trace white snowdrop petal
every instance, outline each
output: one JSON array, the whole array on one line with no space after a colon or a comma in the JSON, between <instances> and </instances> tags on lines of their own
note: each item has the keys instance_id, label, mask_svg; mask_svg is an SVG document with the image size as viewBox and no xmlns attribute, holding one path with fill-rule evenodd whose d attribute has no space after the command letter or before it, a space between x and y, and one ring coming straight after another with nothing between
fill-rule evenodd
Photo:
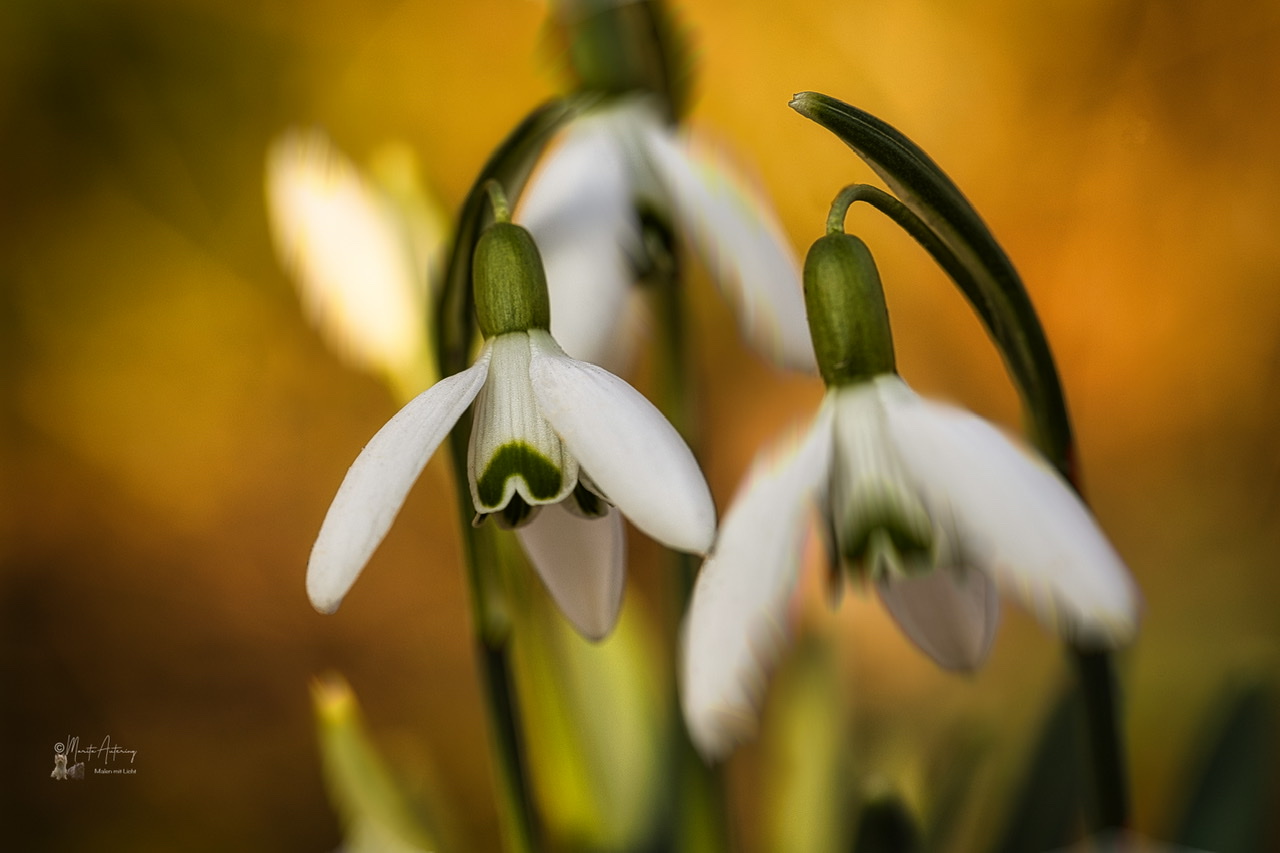
<instances>
[{"instance_id":1,"label":"white snowdrop petal","mask_svg":"<svg viewBox=\"0 0 1280 853\"><path fill-rule=\"evenodd\" d=\"M901 629L913 642L942 668L957 671L974 670L986 660L999 620L999 600L995 586L985 573L976 569L962 570L943 566L924 576L883 579L876 585L881 599Z\"/></svg>"},{"instance_id":2,"label":"white snowdrop petal","mask_svg":"<svg viewBox=\"0 0 1280 853\"><path fill-rule=\"evenodd\" d=\"M1017 446L995 427L965 410L921 399L895 378L876 380L881 389L891 438L935 517L949 517L957 532L959 554L964 563L990 573L1002 589L1019 597L1045 622L1084 646L1111 647L1128 642L1136 631L1140 597L1128 571L1077 494L1044 460Z\"/></svg>"},{"instance_id":3,"label":"white snowdrop petal","mask_svg":"<svg viewBox=\"0 0 1280 853\"><path fill-rule=\"evenodd\" d=\"M532 359L530 374L539 409L601 491L645 534L677 550L704 554L710 548L715 532L715 509L709 490L694 456L672 425L647 399L624 381L596 366L566 357L549 334L531 331Z\"/></svg>"},{"instance_id":4,"label":"white snowdrop petal","mask_svg":"<svg viewBox=\"0 0 1280 853\"><path fill-rule=\"evenodd\" d=\"M682 634L681 697L685 719L695 745L707 760L719 759L753 733L766 679L787 636L786 609L797 580L807 527L814 505L823 502L833 449L831 406L823 406L803 441L784 441L758 458L725 517L712 554L705 561L697 579Z\"/></svg>"},{"instance_id":5,"label":"white snowdrop petal","mask_svg":"<svg viewBox=\"0 0 1280 853\"><path fill-rule=\"evenodd\" d=\"M542 507L534 520L516 531L524 550L562 613L585 638L599 641L611 632L617 621L622 601L625 576L625 535L620 513L613 509L601 518L586 518L573 514L560 503Z\"/></svg>"},{"instance_id":6,"label":"white snowdrop petal","mask_svg":"<svg viewBox=\"0 0 1280 853\"><path fill-rule=\"evenodd\" d=\"M659 178L674 204L678 224L692 239L692 243L736 311L745 336L753 346L782 367L816 373L816 361L807 322L799 263L767 203L738 179L710 150L701 150L654 124L643 125L645 149Z\"/></svg>"},{"instance_id":7,"label":"white snowdrop petal","mask_svg":"<svg viewBox=\"0 0 1280 853\"><path fill-rule=\"evenodd\" d=\"M489 371L489 352L487 348L475 365L436 384L405 405L368 443L348 471L326 515L311 553L306 580L308 594L315 609L327 613L335 611L394 521L408 493L428 460L484 385Z\"/></svg>"},{"instance_id":8,"label":"white snowdrop petal","mask_svg":"<svg viewBox=\"0 0 1280 853\"><path fill-rule=\"evenodd\" d=\"M634 213L628 159L607 114L587 117L571 124L559 145L548 155L528 185L514 219L533 234L544 263L551 305L552 333L565 352L575 358L621 370L628 365L633 342L632 327L623 320L634 307L628 298L635 280L633 258L640 249L639 223Z\"/></svg>"},{"instance_id":9,"label":"white snowdrop petal","mask_svg":"<svg viewBox=\"0 0 1280 853\"><path fill-rule=\"evenodd\" d=\"M269 218L280 257L294 280L304 304L319 329L339 352L363 367L384 370L405 370L424 355L425 342L423 269L418 271L407 225L398 218L393 205L366 181L354 165L318 130L286 133L269 149L266 167L266 195Z\"/></svg>"}]
</instances>

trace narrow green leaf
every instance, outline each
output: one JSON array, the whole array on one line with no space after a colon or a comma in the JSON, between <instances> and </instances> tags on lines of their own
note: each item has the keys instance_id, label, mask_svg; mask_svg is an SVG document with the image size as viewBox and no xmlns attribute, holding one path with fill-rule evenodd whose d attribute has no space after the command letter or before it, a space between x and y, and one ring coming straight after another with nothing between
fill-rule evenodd
<instances>
[{"instance_id":1,"label":"narrow green leaf","mask_svg":"<svg viewBox=\"0 0 1280 853\"><path fill-rule=\"evenodd\" d=\"M1270 848L1264 843L1275 800L1277 777L1275 750L1276 707L1270 692L1262 686L1253 686L1242 690L1228 700L1212 724L1206 728L1202 742L1203 751L1198 770L1190 780L1186 806L1173 837L1180 845L1223 853L1252 853Z\"/></svg>"},{"instance_id":2,"label":"narrow green leaf","mask_svg":"<svg viewBox=\"0 0 1280 853\"><path fill-rule=\"evenodd\" d=\"M356 699L346 681L335 675L313 683L313 697L324 776L332 804L341 817L346 850L356 853L424 853L441 849L439 841L404 793L366 732Z\"/></svg>"},{"instance_id":3,"label":"narrow green leaf","mask_svg":"<svg viewBox=\"0 0 1280 853\"><path fill-rule=\"evenodd\" d=\"M1083 709L1078 693L1072 690L1064 693L1045 720L1039 734L999 840L993 848L994 853L1036 853L1065 847L1080 838L1082 805L1081 797L1086 771L1084 764L1086 753L1081 721Z\"/></svg>"},{"instance_id":4,"label":"narrow green leaf","mask_svg":"<svg viewBox=\"0 0 1280 853\"><path fill-rule=\"evenodd\" d=\"M638 596L628 599L612 634L599 644L583 639L560 612L529 567L512 575L514 676L523 715L524 737L534 792L549 835L568 850L615 851L652 849L662 825L664 793L671 780L667 773L665 745L671 735L661 690L663 661L657 623Z\"/></svg>"},{"instance_id":5,"label":"narrow green leaf","mask_svg":"<svg viewBox=\"0 0 1280 853\"><path fill-rule=\"evenodd\" d=\"M929 793L923 848L929 850L953 849L952 836L962 824L967 811L979 806L975 794L978 776L990 752L990 738L974 732L970 724L961 723L954 726L941 742L942 748L933 748L926 779Z\"/></svg>"},{"instance_id":6,"label":"narrow green leaf","mask_svg":"<svg viewBox=\"0 0 1280 853\"><path fill-rule=\"evenodd\" d=\"M940 263L964 293L993 338L1024 401L1037 446L1073 482L1074 444L1059 377L1045 335L1020 277L984 222L956 185L928 155L900 131L872 115L829 96L813 92L796 94L789 106L834 133L865 161L889 186L930 233L923 234L901 223Z\"/></svg>"}]
</instances>

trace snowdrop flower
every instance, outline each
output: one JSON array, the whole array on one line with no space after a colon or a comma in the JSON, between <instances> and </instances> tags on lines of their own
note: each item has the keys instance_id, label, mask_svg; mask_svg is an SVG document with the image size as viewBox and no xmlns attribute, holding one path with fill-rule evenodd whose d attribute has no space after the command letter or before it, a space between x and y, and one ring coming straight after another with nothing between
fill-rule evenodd
<instances>
[{"instance_id":1,"label":"snowdrop flower","mask_svg":"<svg viewBox=\"0 0 1280 853\"><path fill-rule=\"evenodd\" d=\"M827 393L805 436L760 458L723 521L719 537L697 580L685 628L681 678L684 714L695 743L707 758L718 758L751 732L766 675L783 641L786 605L794 587L810 513L816 510L835 569L842 565L873 586L904 633L943 668L964 671L980 665L989 650L998 618L997 587L1027 604L1041 620L1083 646L1109 647L1129 641L1135 630L1139 596L1127 570L1074 490L1046 463L973 414L919 397L897 376L883 295L871 255L857 237L835 233L816 242L806 261L804 280L811 328Z\"/></svg>"},{"instance_id":2,"label":"snowdrop flower","mask_svg":"<svg viewBox=\"0 0 1280 853\"><path fill-rule=\"evenodd\" d=\"M767 204L734 176L716 156L691 144L663 121L654 101L635 95L599 109L571 123L527 187L515 218L532 232L543 254L551 297L554 335L573 357L621 369L629 360L629 333L636 331L634 286L644 253L641 211L653 211L671 221L705 263L735 309L740 326L749 343L780 366L812 372L816 363L807 330L797 261Z\"/></svg>"},{"instance_id":3,"label":"snowdrop flower","mask_svg":"<svg viewBox=\"0 0 1280 853\"><path fill-rule=\"evenodd\" d=\"M355 366L388 377L407 398L434 379L428 336L428 268L445 244L449 226L422 189L411 150L395 143L382 147L373 159L374 180L370 180L317 129L286 132L272 144L267 154L265 187L268 213L278 254L297 287L305 309L328 343Z\"/></svg>"},{"instance_id":4,"label":"snowdrop flower","mask_svg":"<svg viewBox=\"0 0 1280 853\"><path fill-rule=\"evenodd\" d=\"M689 448L656 408L629 385L601 368L567 357L549 333L549 304L538 250L526 230L508 222L497 222L483 235L476 249L474 282L477 318L486 342L473 366L442 380L411 401L377 433L352 465L326 516L311 555L306 584L312 604L323 613L335 610L391 525L408 492L432 454L474 400L475 408L468 455L471 495L480 522L489 517L517 531L521 543L559 608L583 635L596 640L608 633L616 621L623 587L625 559L622 523L615 506L646 534L675 549L705 554L714 536L715 512L710 493Z\"/></svg>"}]
</instances>

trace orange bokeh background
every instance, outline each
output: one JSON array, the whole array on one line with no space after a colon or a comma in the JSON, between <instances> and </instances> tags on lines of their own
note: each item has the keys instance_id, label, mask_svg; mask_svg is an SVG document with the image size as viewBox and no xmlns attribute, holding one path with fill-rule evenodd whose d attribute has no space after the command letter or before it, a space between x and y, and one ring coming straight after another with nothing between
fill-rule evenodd
<instances>
[{"instance_id":1,"label":"orange bokeh background","mask_svg":"<svg viewBox=\"0 0 1280 853\"><path fill-rule=\"evenodd\" d=\"M561 85L541 42L542 6L521 0L278 3L10 0L0 12L0 426L0 630L2 637L0 824L22 850L317 850L339 843L316 758L306 682L329 667L350 677L380 742L397 762L435 778L454 800L458 831L484 850L496 843L484 726L471 651L464 580L443 462L433 462L368 571L336 617L311 610L301 583L312 538L348 463L396 405L378 382L342 366L307 325L271 248L262 199L262 161L269 141L288 126L320 124L357 160L391 137L409 142L450 210L459 203L489 151L524 114ZM675 7L693 35L698 67L692 123L733 150L771 195L798 252L818 236L835 190L873 176L839 141L785 107L794 91L821 90L885 118L923 145L968 194L1022 273L1054 347L1079 438L1085 483L1096 513L1143 588L1147 606L1139 642L1121 657L1139 829L1158 836L1182 793L1176 780L1194 759L1192 736L1226 686L1278 674L1280 645L1280 394L1280 116L1280 7L1262 1L1211 5L1134 0L759 4L688 0ZM995 820L1032 731L1066 668L1057 642L1010 606L990 664L972 679L943 675L903 641L875 602L849 595L837 614L810 617L838 640L854 717L888 734L862 751L870 769L891 772L904 748L972 718L997 733L976 826ZM848 220L878 253L905 378L1015 428L1018 404L996 354L961 299L918 247L866 210ZM698 276L690 287L706 433L705 471L722 510L758 444L804 418L822 394L816 381L778 375L740 345L728 310ZM111 739L137 751L138 774L68 786L47 782L53 745L69 736ZM657 591L655 549L639 544L630 595ZM744 838L751 837L754 782L734 768Z\"/></svg>"}]
</instances>

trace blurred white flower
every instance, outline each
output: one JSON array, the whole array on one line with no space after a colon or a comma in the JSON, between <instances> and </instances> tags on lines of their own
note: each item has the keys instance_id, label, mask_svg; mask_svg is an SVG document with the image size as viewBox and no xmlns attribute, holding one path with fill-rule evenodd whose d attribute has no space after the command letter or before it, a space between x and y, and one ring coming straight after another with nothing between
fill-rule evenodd
<instances>
[{"instance_id":1,"label":"blurred white flower","mask_svg":"<svg viewBox=\"0 0 1280 853\"><path fill-rule=\"evenodd\" d=\"M883 602L907 636L945 669L966 670L980 665L988 652L998 620L997 587L1023 601L1044 622L1084 647L1112 647L1129 641L1136 630L1139 596L1129 573L1075 492L1044 461L1015 445L996 428L969 412L920 398L895 375L886 374L869 381L831 387L804 440L761 457L725 517L717 541L698 578L684 630L681 680L684 715L695 743L707 758L719 758L752 732L765 680L785 637L786 606L795 585L811 508L818 510L833 561L847 560L875 585Z\"/></svg>"},{"instance_id":2,"label":"blurred white flower","mask_svg":"<svg viewBox=\"0 0 1280 853\"><path fill-rule=\"evenodd\" d=\"M328 343L339 354L358 367L387 377L406 398L418 392L435 378L430 347L428 270L448 238L446 221L422 188L412 151L392 142L373 156L370 180L317 129L284 133L268 150L265 183L268 213L278 254L295 284L308 315Z\"/></svg>"},{"instance_id":3,"label":"blurred white flower","mask_svg":"<svg viewBox=\"0 0 1280 853\"><path fill-rule=\"evenodd\" d=\"M697 146L663 122L651 101L631 98L597 110L571 123L531 181L514 218L533 233L545 262L552 307L553 334L571 356L619 370L627 365L637 324L634 286L643 249L640 211L647 208L671 219L678 232L686 237L732 305L747 342L776 364L792 369L814 372L815 366L796 258L766 202L746 187L712 151Z\"/></svg>"},{"instance_id":4,"label":"blurred white flower","mask_svg":"<svg viewBox=\"0 0 1280 853\"><path fill-rule=\"evenodd\" d=\"M599 367L567 357L548 332L536 328L502 333L487 340L474 366L441 381L411 401L374 436L350 468L326 516L310 557L306 586L313 605L322 612L334 611L385 535L424 465L474 399L476 404L468 458L472 497L477 513L517 528L519 539L561 611L588 638L601 638L614 626L621 601L625 568L624 533L616 507L647 535L677 550L706 554L714 537L715 512L710 493L691 451L658 410L628 384Z\"/></svg>"}]
</instances>

